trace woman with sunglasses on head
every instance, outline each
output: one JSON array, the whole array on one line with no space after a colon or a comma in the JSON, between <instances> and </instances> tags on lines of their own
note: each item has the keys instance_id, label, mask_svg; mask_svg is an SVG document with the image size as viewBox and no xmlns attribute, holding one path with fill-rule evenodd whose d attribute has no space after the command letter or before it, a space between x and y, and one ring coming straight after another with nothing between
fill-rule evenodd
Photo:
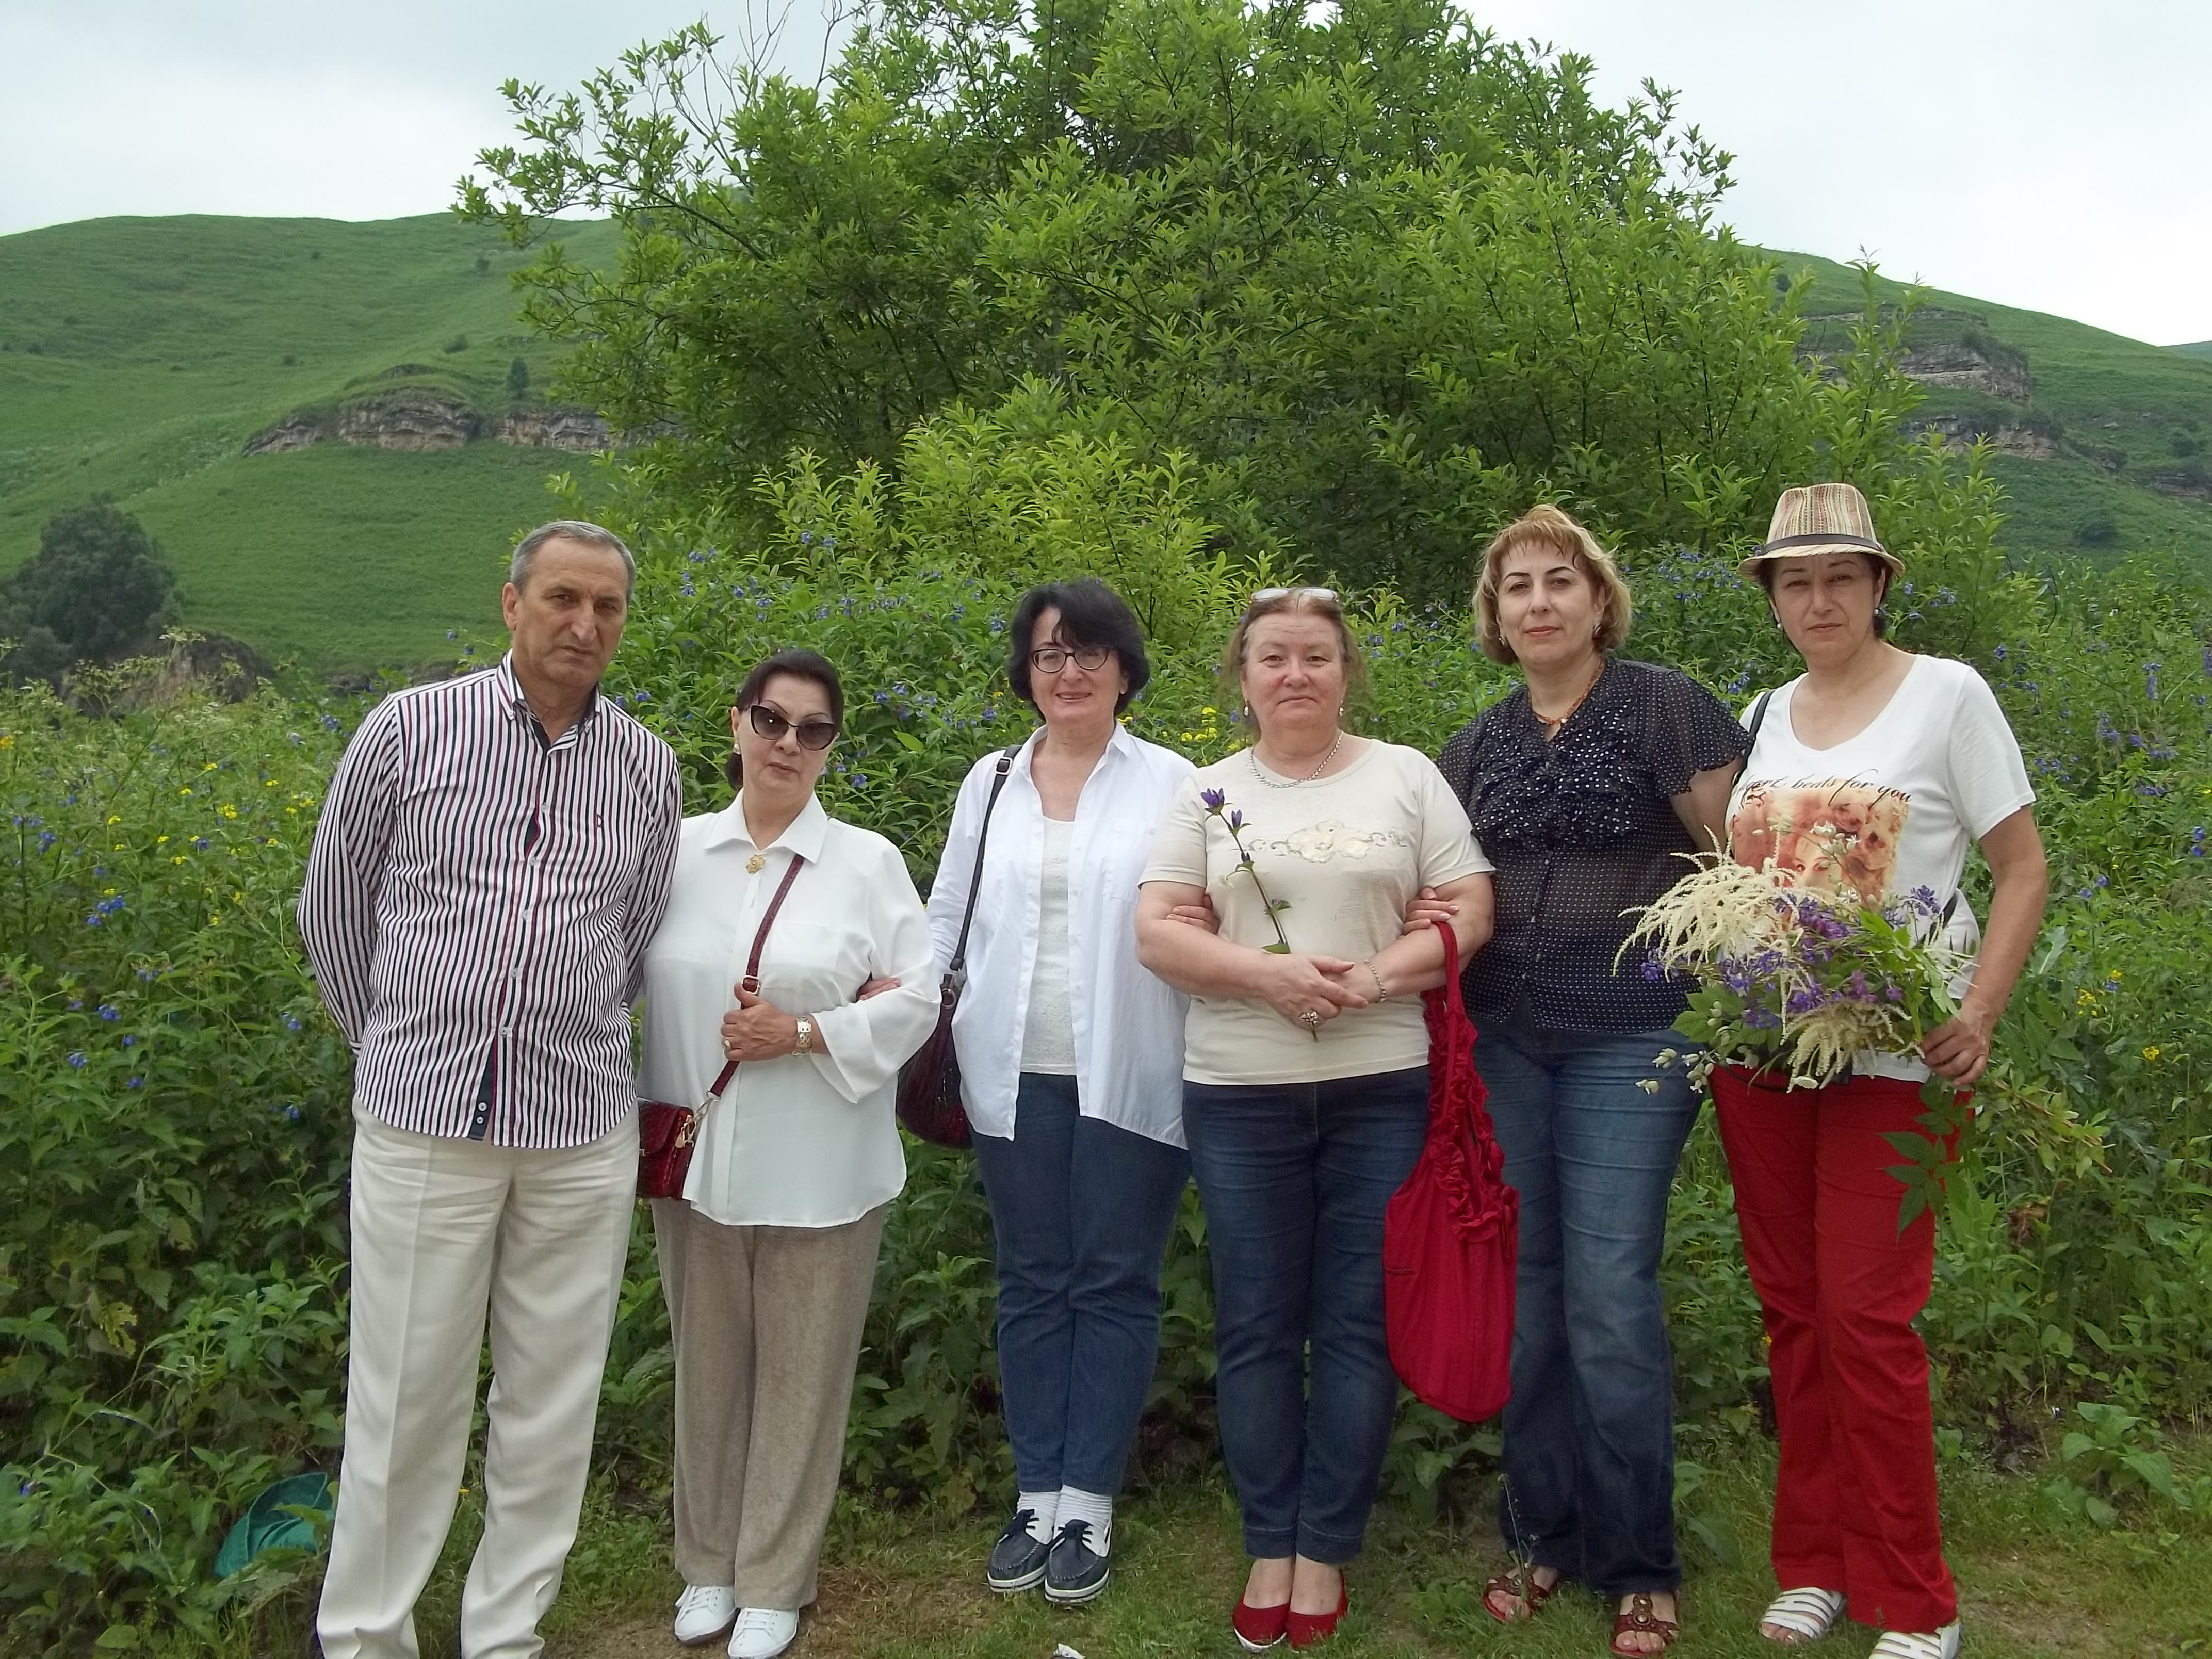
<instances>
[{"instance_id":1,"label":"woman with sunglasses on head","mask_svg":"<svg viewBox=\"0 0 2212 1659\"><path fill-rule=\"evenodd\" d=\"M939 977L948 970L975 880L979 880L966 955L967 987L952 1023L966 1110L996 1237L1000 1385L1019 1493L986 1567L989 1587L1007 1595L1039 1586L1054 1603L1079 1604L1103 1592L1110 1576L1113 1508L1158 1360L1160 1263L1188 1171L1181 1117L1183 999L1139 966L1131 950L1137 880L1154 825L1193 768L1179 755L1129 735L1118 719L1151 674L1141 630L1129 606L1105 584L1088 579L1036 586L1021 599L1012 618L1011 682L1042 722L1009 757L983 756L961 787L928 908Z\"/></svg>"},{"instance_id":2,"label":"woman with sunglasses on head","mask_svg":"<svg viewBox=\"0 0 2212 1659\"><path fill-rule=\"evenodd\" d=\"M769 1659L793 1642L800 1609L814 1600L819 1555L841 1470L846 1418L886 1210L906 1177L894 1106L897 1071L933 1030L937 1006L926 915L899 852L883 836L830 817L813 793L844 712L842 686L831 664L811 650L782 649L748 675L732 711L732 750L726 771L738 794L725 810L684 820L668 914L644 963L642 1097L687 1104L702 1100L726 1061L738 1062L732 1082L706 1107L683 1196L651 1206L675 1358L675 1562L686 1583L674 1619L677 1640L695 1646L728 1634L732 1659ZM757 977L745 977L757 943Z\"/></svg>"},{"instance_id":3,"label":"woman with sunglasses on head","mask_svg":"<svg viewBox=\"0 0 2212 1659\"><path fill-rule=\"evenodd\" d=\"M1673 1371L1658 1274L1674 1171L1698 1108L1685 1068L1656 1060L1684 1042L1671 1030L1692 986L1615 965L1635 916L1689 871L1685 855L1717 848L1729 789L1750 742L1726 706L1678 670L1615 658L1631 623L1631 596L1610 556L1578 521L1542 504L1499 532L1483 555L1474 596L1480 647L1492 660L1520 668L1523 681L1446 743L1439 763L1498 867L1496 935L1462 981L1492 1119L1521 1208L1510 1399L1504 1410L1499 1529L1520 1565L1486 1584L1482 1604L1501 1623L1530 1618L1571 1578L1615 1604L1612 1650L1625 1656L1660 1652L1675 1638L1681 1565L1674 1529ZM1414 906L1415 928L1439 906Z\"/></svg>"},{"instance_id":4,"label":"woman with sunglasses on head","mask_svg":"<svg viewBox=\"0 0 2212 1659\"><path fill-rule=\"evenodd\" d=\"M1138 956L1161 979L1190 994L1182 1111L1213 1259L1219 1420L1253 1565L1231 1621L1243 1647L1305 1646L1331 1635L1349 1603L1341 1569L1361 1548L1399 1396L1385 1334L1382 1255L1384 1207L1416 1165L1429 1125L1428 1040L1420 993L1441 984L1489 935L1489 866L1437 768L1420 751L1352 734L1344 717L1364 669L1334 592L1265 589L1249 605L1224 652L1222 679L1243 702L1253 743L1184 783L1155 837L1138 907ZM1401 919L1425 886L1455 905L1459 960L1445 963L1437 933L1401 935ZM1211 902L1219 931L1187 924Z\"/></svg>"}]
</instances>

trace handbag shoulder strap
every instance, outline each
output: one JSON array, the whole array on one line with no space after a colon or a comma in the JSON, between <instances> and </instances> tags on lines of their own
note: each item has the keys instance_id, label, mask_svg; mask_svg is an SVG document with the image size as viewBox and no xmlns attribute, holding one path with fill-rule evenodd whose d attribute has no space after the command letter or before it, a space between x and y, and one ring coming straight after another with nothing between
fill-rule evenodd
<instances>
[{"instance_id":1,"label":"handbag shoulder strap","mask_svg":"<svg viewBox=\"0 0 2212 1659\"><path fill-rule=\"evenodd\" d=\"M1748 735L1754 746L1769 709L1769 706L1775 693L1773 687L1764 690L1755 702L1747 729Z\"/></svg>"},{"instance_id":2,"label":"handbag shoulder strap","mask_svg":"<svg viewBox=\"0 0 2212 1659\"><path fill-rule=\"evenodd\" d=\"M1022 746L1018 744L1008 746L998 757L994 777L984 810L959 936L948 969L950 975L957 975L964 971L966 949L979 891L985 849L994 806L1007 781L1013 758Z\"/></svg>"},{"instance_id":3,"label":"handbag shoulder strap","mask_svg":"<svg viewBox=\"0 0 2212 1659\"><path fill-rule=\"evenodd\" d=\"M748 990L757 994L759 988L758 972L767 936L805 860L794 852L781 882L763 915L749 955L743 982ZM708 1091L709 1099L720 1097L727 1087L739 1063L735 1058L728 1059Z\"/></svg>"}]
</instances>

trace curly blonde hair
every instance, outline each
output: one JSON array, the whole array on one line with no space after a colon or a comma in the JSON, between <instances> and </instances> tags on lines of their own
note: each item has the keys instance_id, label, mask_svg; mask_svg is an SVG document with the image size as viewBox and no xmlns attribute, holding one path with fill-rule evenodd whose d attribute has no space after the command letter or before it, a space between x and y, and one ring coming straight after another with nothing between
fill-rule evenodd
<instances>
[{"instance_id":1,"label":"curly blonde hair","mask_svg":"<svg viewBox=\"0 0 2212 1659\"><path fill-rule=\"evenodd\" d=\"M1602 605L1595 641L1600 651L1616 650L1626 641L1632 618L1632 602L1628 587L1613 559L1586 527L1562 509L1547 503L1538 504L1499 532L1485 550L1474 595L1479 646L1486 656L1503 665L1513 665L1518 659L1502 636L1498 617L1498 590L1503 563L1510 554L1527 545L1541 545L1566 556L1590 581Z\"/></svg>"}]
</instances>

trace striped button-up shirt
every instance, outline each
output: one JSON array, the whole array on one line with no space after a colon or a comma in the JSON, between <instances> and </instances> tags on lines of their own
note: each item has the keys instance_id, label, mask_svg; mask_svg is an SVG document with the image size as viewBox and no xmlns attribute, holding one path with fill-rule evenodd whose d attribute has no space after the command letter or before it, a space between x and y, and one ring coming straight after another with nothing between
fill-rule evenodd
<instances>
[{"instance_id":1,"label":"striped button-up shirt","mask_svg":"<svg viewBox=\"0 0 2212 1659\"><path fill-rule=\"evenodd\" d=\"M670 748L619 708L596 694L575 724L551 740L530 710L509 659L493 670L390 695L363 720L334 773L314 836L297 919L324 1000L356 1051L356 1108L395 1128L513 1147L560 1148L587 1144L616 1129L635 1106L629 1006L640 988L644 952L665 911L681 824L679 770Z\"/></svg>"}]
</instances>

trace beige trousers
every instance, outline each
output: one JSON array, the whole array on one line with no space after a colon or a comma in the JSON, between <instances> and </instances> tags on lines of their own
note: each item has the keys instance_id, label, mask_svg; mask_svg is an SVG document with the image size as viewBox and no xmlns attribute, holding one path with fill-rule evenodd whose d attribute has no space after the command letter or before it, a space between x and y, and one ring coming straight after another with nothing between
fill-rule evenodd
<instances>
[{"instance_id":1,"label":"beige trousers","mask_svg":"<svg viewBox=\"0 0 2212 1659\"><path fill-rule=\"evenodd\" d=\"M488 1325L494 1372L486 1401L485 1526L462 1594L459 1636L465 1659L534 1659L543 1648L536 1626L554 1600L580 1519L604 1371L634 1212L638 1136L635 1115L599 1141L562 1150L523 1150L413 1133L358 1115L352 1160L350 1340L343 1465L317 1628L326 1659L416 1659L413 1608L437 1561L456 1507Z\"/></svg>"},{"instance_id":2,"label":"beige trousers","mask_svg":"<svg viewBox=\"0 0 2212 1659\"><path fill-rule=\"evenodd\" d=\"M675 1356L674 1563L687 1584L734 1584L740 1606L796 1610L815 1601L819 1557L842 1468L845 1428L887 1204L848 1224L824 1228L721 1225L678 1200L659 1200L651 1205Z\"/></svg>"}]
</instances>

